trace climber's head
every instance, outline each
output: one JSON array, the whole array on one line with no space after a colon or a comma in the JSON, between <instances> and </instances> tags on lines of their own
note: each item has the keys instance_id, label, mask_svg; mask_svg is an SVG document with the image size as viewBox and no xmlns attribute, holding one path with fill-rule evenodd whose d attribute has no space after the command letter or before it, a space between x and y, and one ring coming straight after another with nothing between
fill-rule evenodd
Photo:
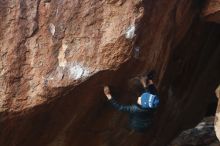
<instances>
[{"instance_id":1,"label":"climber's head","mask_svg":"<svg viewBox=\"0 0 220 146\"><path fill-rule=\"evenodd\" d=\"M159 98L155 95L151 94L147 92L143 93L139 98L138 96L137 102L140 106L141 105L142 108L156 108L159 104Z\"/></svg>"}]
</instances>

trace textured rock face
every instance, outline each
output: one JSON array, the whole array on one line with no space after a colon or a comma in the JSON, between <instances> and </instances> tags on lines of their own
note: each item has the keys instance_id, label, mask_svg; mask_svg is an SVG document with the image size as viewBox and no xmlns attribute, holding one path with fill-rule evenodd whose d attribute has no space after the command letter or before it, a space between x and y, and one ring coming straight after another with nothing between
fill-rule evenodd
<instances>
[{"instance_id":1,"label":"textured rock face","mask_svg":"<svg viewBox=\"0 0 220 146\"><path fill-rule=\"evenodd\" d=\"M51 1L45 0L30 0L10 1L0 0L0 103L0 145L11 146L91 146L111 145L116 146L128 145L135 146L139 145L164 146L179 132L183 129L195 125L204 115L209 98L217 83L220 71L218 69L220 52L219 45L220 30L218 25L210 24L200 21L201 1L182 0L150 1L124 0L55 0ZM155 68L157 75L156 82L160 88L162 104L151 130L145 134L131 133L126 126L126 115L115 111L108 107L103 97L102 88L104 84L112 84L116 89L117 96L126 101L125 97L133 97L127 89L127 80L136 75Z\"/></svg>"},{"instance_id":2,"label":"textured rock face","mask_svg":"<svg viewBox=\"0 0 220 146\"><path fill-rule=\"evenodd\" d=\"M122 1L64 1L60 0L54 1L41 1L37 0L31 1L21 1L1 1L1 77L1 90L0 94L1 98L1 111L18 111L41 104L48 101L48 98L57 96L59 92L62 92L65 87L71 86L72 88L86 79L99 72L105 70L113 70L117 69L119 65L129 59L132 48L129 42L134 36L137 20L143 13L141 9L137 7L139 1L132 1L128 2Z\"/></svg>"},{"instance_id":3,"label":"textured rock face","mask_svg":"<svg viewBox=\"0 0 220 146\"><path fill-rule=\"evenodd\" d=\"M216 134L218 138L219 140L220 138L220 119L219 121L220 115L219 116L220 108L220 102L218 102L218 105L216 113L215 124L215 128ZM218 98L219 100L220 96L220 84L216 90L216 95Z\"/></svg>"},{"instance_id":4,"label":"textured rock face","mask_svg":"<svg viewBox=\"0 0 220 146\"><path fill-rule=\"evenodd\" d=\"M220 23L220 0L208 0L206 5L203 11L203 16L205 16L208 21L217 22L215 23Z\"/></svg>"},{"instance_id":5,"label":"textured rock face","mask_svg":"<svg viewBox=\"0 0 220 146\"><path fill-rule=\"evenodd\" d=\"M187 145L193 146L197 146L201 145L208 146L219 146L220 144L220 143L216 137L216 135L214 129L214 117L205 117L195 128L189 129L187 130L182 132L178 137L173 140L169 146L189 146Z\"/></svg>"}]
</instances>

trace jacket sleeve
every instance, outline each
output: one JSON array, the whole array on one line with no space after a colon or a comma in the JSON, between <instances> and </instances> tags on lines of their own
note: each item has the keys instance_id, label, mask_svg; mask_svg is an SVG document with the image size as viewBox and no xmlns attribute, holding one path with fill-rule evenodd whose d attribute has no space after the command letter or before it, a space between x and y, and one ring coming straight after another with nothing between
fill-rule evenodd
<instances>
[{"instance_id":1,"label":"jacket sleeve","mask_svg":"<svg viewBox=\"0 0 220 146\"><path fill-rule=\"evenodd\" d=\"M115 99L111 99L110 101L109 99L109 103L116 109L120 111L126 112L130 112L130 113L139 111L139 107L138 109L137 106L133 105L127 105L119 104Z\"/></svg>"}]
</instances>

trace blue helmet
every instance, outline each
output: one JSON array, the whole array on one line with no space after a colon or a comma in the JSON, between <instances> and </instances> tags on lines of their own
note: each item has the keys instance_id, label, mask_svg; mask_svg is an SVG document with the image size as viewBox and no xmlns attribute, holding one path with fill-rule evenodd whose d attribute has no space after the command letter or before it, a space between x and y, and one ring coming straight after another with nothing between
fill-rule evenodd
<instances>
[{"instance_id":1,"label":"blue helmet","mask_svg":"<svg viewBox=\"0 0 220 146\"><path fill-rule=\"evenodd\" d=\"M141 97L141 106L144 108L156 108L159 104L159 98L155 95L148 93L150 92L146 92L142 94Z\"/></svg>"}]
</instances>

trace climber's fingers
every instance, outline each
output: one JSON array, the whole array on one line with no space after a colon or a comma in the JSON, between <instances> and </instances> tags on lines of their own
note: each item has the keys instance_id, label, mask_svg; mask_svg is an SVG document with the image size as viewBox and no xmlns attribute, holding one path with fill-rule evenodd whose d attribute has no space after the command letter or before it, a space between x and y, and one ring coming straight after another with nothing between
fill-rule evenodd
<instances>
[{"instance_id":1,"label":"climber's fingers","mask_svg":"<svg viewBox=\"0 0 220 146\"><path fill-rule=\"evenodd\" d=\"M110 90L108 86L104 86L104 91L105 95L106 95L110 94Z\"/></svg>"},{"instance_id":2,"label":"climber's fingers","mask_svg":"<svg viewBox=\"0 0 220 146\"><path fill-rule=\"evenodd\" d=\"M104 92L106 96L108 99L109 100L113 99L112 98L112 94L111 96L110 90L108 86L104 86Z\"/></svg>"}]
</instances>

